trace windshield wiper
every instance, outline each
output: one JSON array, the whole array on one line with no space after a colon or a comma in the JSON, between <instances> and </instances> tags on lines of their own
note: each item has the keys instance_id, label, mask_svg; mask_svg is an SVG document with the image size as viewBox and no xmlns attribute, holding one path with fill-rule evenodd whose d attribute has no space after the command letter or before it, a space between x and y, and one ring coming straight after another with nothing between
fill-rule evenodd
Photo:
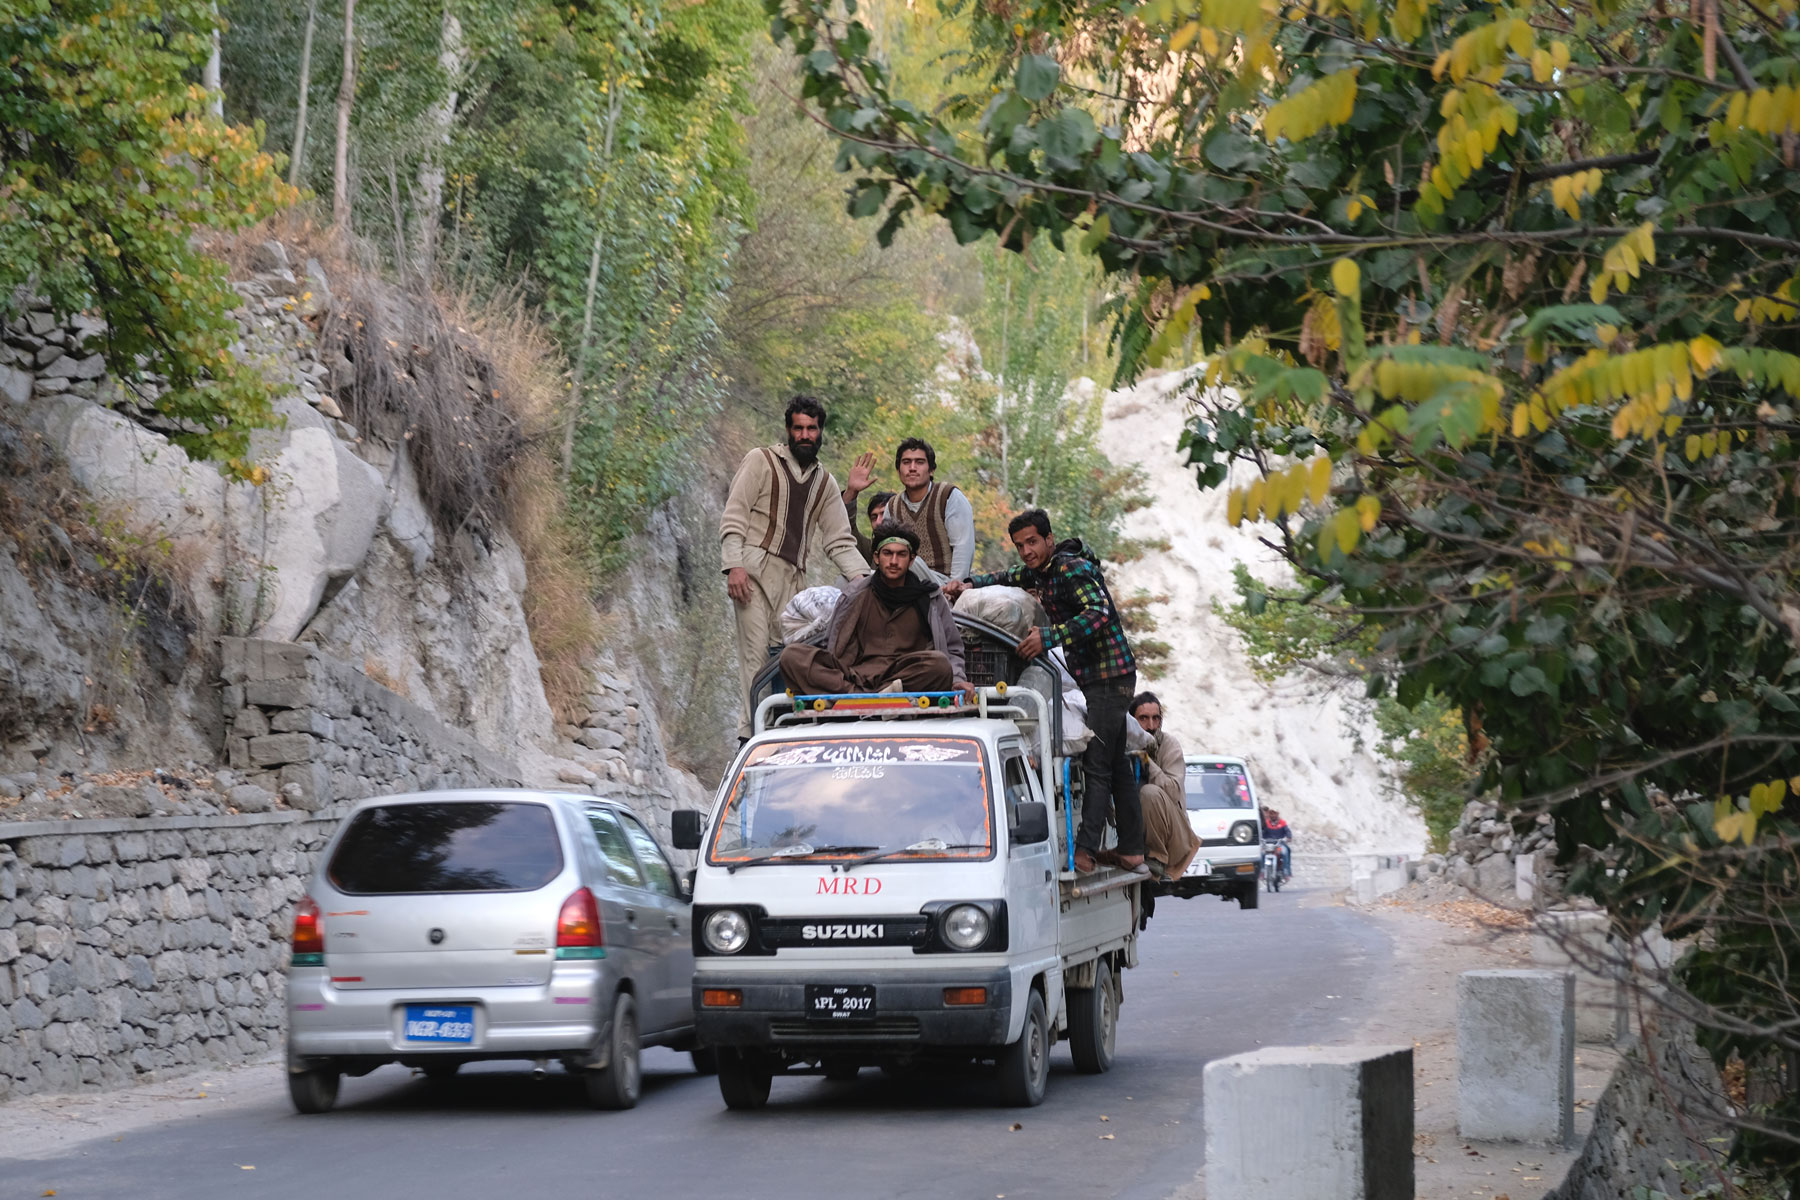
<instances>
[{"instance_id":1,"label":"windshield wiper","mask_svg":"<svg viewBox=\"0 0 1800 1200\"><path fill-rule=\"evenodd\" d=\"M945 843L936 838L923 840L904 847L885 849L878 849L875 853L867 854L841 865L840 869L846 873L854 867L912 852L938 852L952 850L987 849L989 843Z\"/></svg>"},{"instance_id":2,"label":"windshield wiper","mask_svg":"<svg viewBox=\"0 0 1800 1200\"><path fill-rule=\"evenodd\" d=\"M726 864L728 874L734 874L740 868L766 864L781 859L806 857L826 853L846 853L876 849L867 845L850 845L814 847L803 842L766 852L738 862Z\"/></svg>"}]
</instances>

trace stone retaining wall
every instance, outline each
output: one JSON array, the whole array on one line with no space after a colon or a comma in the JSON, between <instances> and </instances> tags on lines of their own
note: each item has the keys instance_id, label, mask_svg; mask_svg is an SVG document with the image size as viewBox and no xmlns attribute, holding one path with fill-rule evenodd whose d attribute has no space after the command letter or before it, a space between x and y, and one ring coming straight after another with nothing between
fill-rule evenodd
<instances>
[{"instance_id":1,"label":"stone retaining wall","mask_svg":"<svg viewBox=\"0 0 1800 1200\"><path fill-rule=\"evenodd\" d=\"M281 812L230 816L0 823L0 1099L38 1092L92 1090L175 1074L200 1065L244 1061L280 1048L284 1025L284 972L292 905L338 818L334 815Z\"/></svg>"},{"instance_id":2,"label":"stone retaining wall","mask_svg":"<svg viewBox=\"0 0 1800 1200\"><path fill-rule=\"evenodd\" d=\"M304 644L225 636L221 641L221 672L227 728L226 752L229 765L249 782L281 795L292 808L314 811L331 802L382 794L465 786L518 786L522 781L520 767L346 664Z\"/></svg>"}]
</instances>

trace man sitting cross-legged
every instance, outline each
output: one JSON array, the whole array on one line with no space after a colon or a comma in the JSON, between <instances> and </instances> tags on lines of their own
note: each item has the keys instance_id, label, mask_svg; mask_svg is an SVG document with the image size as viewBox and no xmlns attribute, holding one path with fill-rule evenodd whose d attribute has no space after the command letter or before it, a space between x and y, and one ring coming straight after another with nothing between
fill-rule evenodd
<instances>
[{"instance_id":1,"label":"man sitting cross-legged","mask_svg":"<svg viewBox=\"0 0 1800 1200\"><path fill-rule=\"evenodd\" d=\"M972 696L973 688L964 678L964 648L948 602L937 585L923 580L909 571L919 546L918 536L910 530L885 523L872 533L876 573L848 584L830 622L824 647L789 645L780 656L780 672L797 694L837 694L854 692L959 690Z\"/></svg>"}]
</instances>

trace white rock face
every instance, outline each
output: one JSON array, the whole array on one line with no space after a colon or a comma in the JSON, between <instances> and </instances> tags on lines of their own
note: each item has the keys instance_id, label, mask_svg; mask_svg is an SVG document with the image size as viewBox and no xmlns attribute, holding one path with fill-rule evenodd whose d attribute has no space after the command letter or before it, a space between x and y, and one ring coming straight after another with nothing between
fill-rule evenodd
<instances>
[{"instance_id":1,"label":"white rock face","mask_svg":"<svg viewBox=\"0 0 1800 1200\"><path fill-rule=\"evenodd\" d=\"M1167 674L1158 681L1138 681L1165 701L1166 725L1190 754L1215 753L1246 757L1265 803L1281 811L1300 835L1320 834L1353 851L1417 853L1426 844L1423 821L1385 788L1382 766L1368 750L1355 747L1353 714L1346 712L1345 697L1324 688L1322 680L1294 675L1267 685L1252 675L1237 635L1211 611L1211 601L1236 604L1232 565L1243 561L1259 579L1290 583L1292 573L1258 540L1255 526L1234 529L1226 522L1226 490L1201 493L1176 446L1186 418L1177 375L1168 375L1107 397L1101 447L1116 464L1142 466L1153 504L1126 517L1125 533L1134 538L1166 539L1172 547L1116 568L1120 599L1142 589L1169 599L1150 608L1160 624L1155 636L1171 645ZM1370 722L1360 726L1364 746L1373 746L1380 736Z\"/></svg>"}]
</instances>

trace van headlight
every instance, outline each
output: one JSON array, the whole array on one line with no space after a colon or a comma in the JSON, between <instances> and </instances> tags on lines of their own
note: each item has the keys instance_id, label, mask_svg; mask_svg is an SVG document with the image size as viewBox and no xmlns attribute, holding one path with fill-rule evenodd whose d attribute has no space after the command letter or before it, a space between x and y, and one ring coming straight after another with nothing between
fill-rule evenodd
<instances>
[{"instance_id":1,"label":"van headlight","mask_svg":"<svg viewBox=\"0 0 1800 1200\"><path fill-rule=\"evenodd\" d=\"M1249 823L1241 822L1234 825L1229 835L1232 842L1238 845L1247 845L1256 839L1255 827Z\"/></svg>"},{"instance_id":2,"label":"van headlight","mask_svg":"<svg viewBox=\"0 0 1800 1200\"><path fill-rule=\"evenodd\" d=\"M717 954L724 955L734 954L740 951L747 945L750 929L748 919L741 911L727 908L714 911L706 918L702 928L703 940L708 949Z\"/></svg>"},{"instance_id":3,"label":"van headlight","mask_svg":"<svg viewBox=\"0 0 1800 1200\"><path fill-rule=\"evenodd\" d=\"M991 929L991 918L981 907L971 904L959 904L947 910L941 920L941 931L944 942L957 950L966 951L975 949L986 941Z\"/></svg>"}]
</instances>

